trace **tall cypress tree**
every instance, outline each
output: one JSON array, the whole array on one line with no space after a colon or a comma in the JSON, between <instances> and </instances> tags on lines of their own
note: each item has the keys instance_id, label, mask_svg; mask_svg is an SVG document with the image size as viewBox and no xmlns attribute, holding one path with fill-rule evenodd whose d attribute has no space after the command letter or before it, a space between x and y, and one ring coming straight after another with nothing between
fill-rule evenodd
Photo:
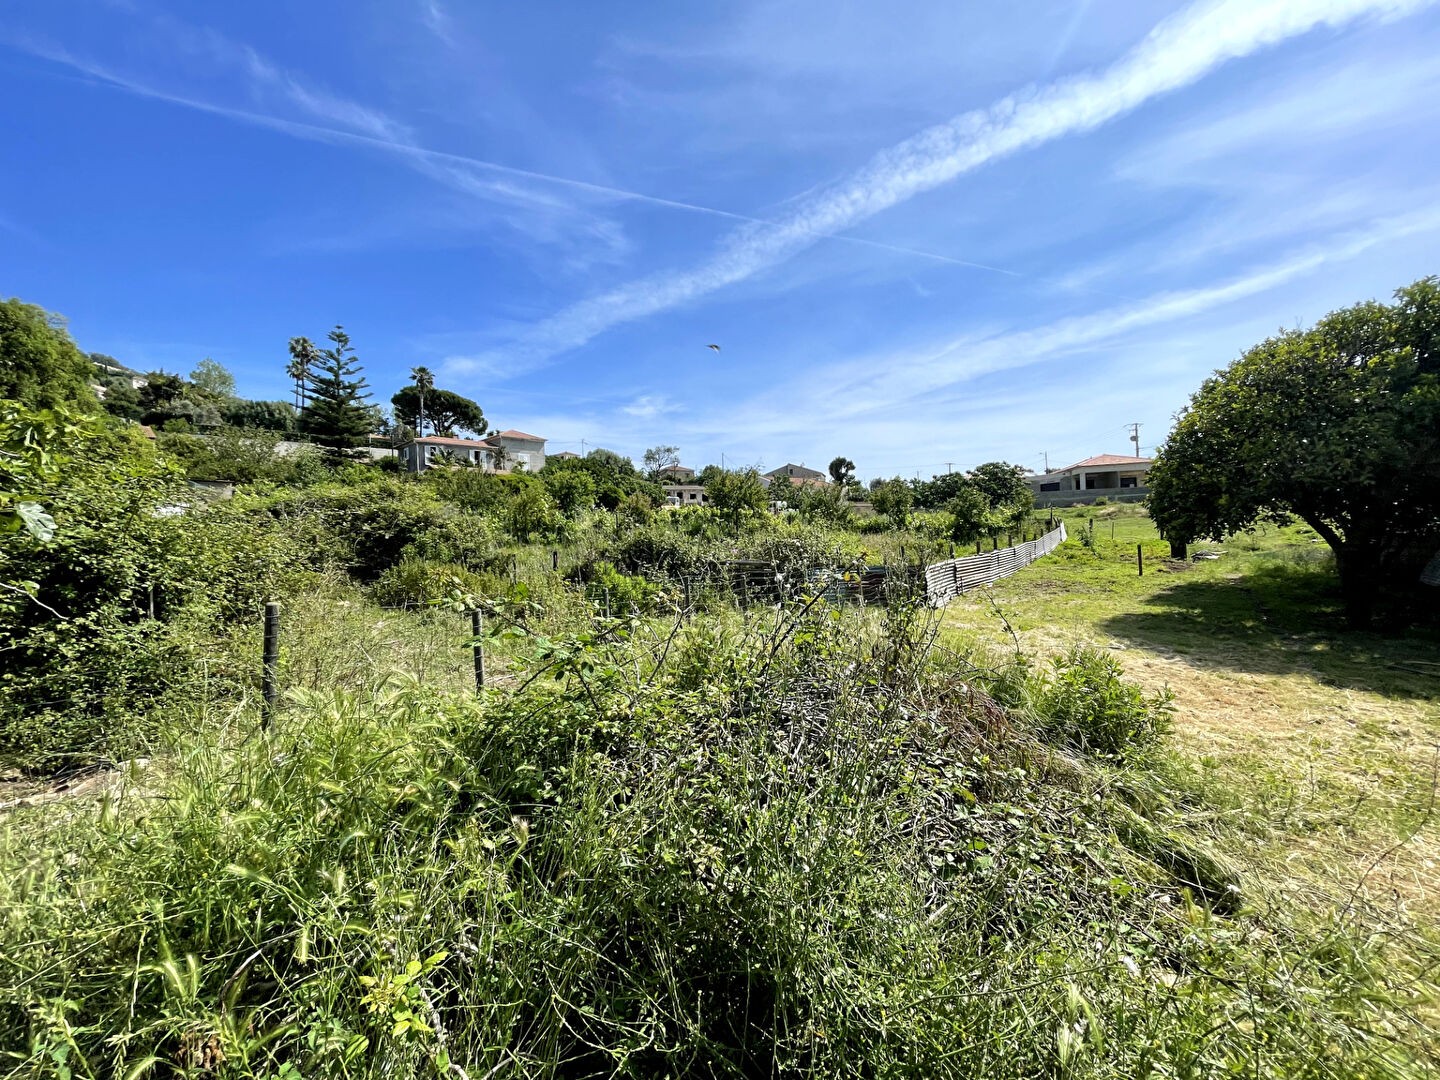
<instances>
[{"instance_id":1,"label":"tall cypress tree","mask_svg":"<svg viewBox=\"0 0 1440 1080\"><path fill-rule=\"evenodd\" d=\"M333 347L320 350L304 338L292 342L291 352L310 356L308 388L309 399L300 417L300 428L317 442L343 456L350 450L363 445L375 424L374 409L363 402L371 396L348 336L338 324L328 335Z\"/></svg>"}]
</instances>

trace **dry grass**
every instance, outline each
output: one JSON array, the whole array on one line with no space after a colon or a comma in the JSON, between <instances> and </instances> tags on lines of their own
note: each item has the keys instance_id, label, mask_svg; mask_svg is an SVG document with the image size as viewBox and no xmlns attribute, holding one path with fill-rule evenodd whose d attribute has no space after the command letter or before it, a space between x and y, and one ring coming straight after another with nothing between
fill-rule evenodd
<instances>
[{"instance_id":1,"label":"dry grass","mask_svg":"<svg viewBox=\"0 0 1440 1080\"><path fill-rule=\"evenodd\" d=\"M996 607L1013 626L1021 649L1035 657L1052 655L1079 641L1115 649L1128 675L1149 690L1169 687L1177 707L1174 742L1183 766L1219 800L1238 827L1228 832L1231 854L1248 863L1276 898L1321 910L1363 902L1385 921L1440 928L1440 807L1435 806L1440 747L1440 677L1429 673L1438 648L1433 634L1423 631L1392 638L1349 633L1340 625L1323 567L1283 575L1284 559L1314 563L1314 545L1296 529L1278 530L1227 547L1223 559L1196 565L1153 563L1144 579L1135 574L1134 544L1156 541L1147 519L1134 515L1117 520L1117 541L1108 543L1109 524L1096 524L1097 549L1040 562L984 596L963 597L947 609L946 625L966 637L1009 643Z\"/></svg>"}]
</instances>

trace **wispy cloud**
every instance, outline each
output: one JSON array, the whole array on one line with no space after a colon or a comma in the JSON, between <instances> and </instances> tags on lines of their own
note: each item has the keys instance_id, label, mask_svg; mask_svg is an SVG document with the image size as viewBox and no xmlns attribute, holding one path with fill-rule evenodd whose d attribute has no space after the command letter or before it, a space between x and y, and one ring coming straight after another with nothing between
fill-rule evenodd
<instances>
[{"instance_id":1,"label":"wispy cloud","mask_svg":"<svg viewBox=\"0 0 1440 1080\"><path fill-rule=\"evenodd\" d=\"M438 0L419 0L422 21L430 31L448 45L453 45L453 24L449 14Z\"/></svg>"},{"instance_id":2,"label":"wispy cloud","mask_svg":"<svg viewBox=\"0 0 1440 1080\"><path fill-rule=\"evenodd\" d=\"M855 174L796 203L782 220L766 225L745 225L726 240L718 253L693 269L653 275L577 303L534 325L507 355L521 354L531 364L581 345L611 327L642 319L745 280L788 259L824 237L836 235L904 201L994 161L1060 138L1091 131L1166 93L1191 85L1222 65L1320 28L1336 28L1362 18L1395 18L1429 6L1435 0L1202 0L1156 26L1145 39L1107 68L1010 95L986 109L968 112L881 152Z\"/></svg>"},{"instance_id":3,"label":"wispy cloud","mask_svg":"<svg viewBox=\"0 0 1440 1080\"><path fill-rule=\"evenodd\" d=\"M1051 362L1099 348L1114 348L1150 328L1175 324L1270 291L1383 246L1440 230L1440 210L1430 210L1374 222L1326 246L1298 250L1285 259L1203 287L1158 293L1135 302L1031 328L998 330L987 334L968 333L888 352L867 355L807 370L804 377L743 402L727 402L723 410L705 410L687 416L676 437L709 441L728 437L736 414L745 415L748 442L783 445L821 430L851 430L860 423L894 431L892 441L908 444L928 438L927 426L936 434L954 427L955 410L974 396L971 387L983 377Z\"/></svg>"},{"instance_id":4,"label":"wispy cloud","mask_svg":"<svg viewBox=\"0 0 1440 1080\"><path fill-rule=\"evenodd\" d=\"M643 395L636 398L628 404L622 407L622 411L630 416L642 419L650 419L668 413L679 411L679 406L662 395Z\"/></svg>"}]
</instances>

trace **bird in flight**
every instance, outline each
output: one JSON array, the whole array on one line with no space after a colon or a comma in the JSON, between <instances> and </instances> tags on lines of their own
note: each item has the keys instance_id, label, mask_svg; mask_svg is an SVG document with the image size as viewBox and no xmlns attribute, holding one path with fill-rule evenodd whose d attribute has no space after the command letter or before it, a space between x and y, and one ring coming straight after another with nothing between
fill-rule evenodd
<instances>
[{"instance_id":1,"label":"bird in flight","mask_svg":"<svg viewBox=\"0 0 1440 1080\"><path fill-rule=\"evenodd\" d=\"M718 353L721 351L721 347L717 344L708 344L707 348L714 351Z\"/></svg>"}]
</instances>

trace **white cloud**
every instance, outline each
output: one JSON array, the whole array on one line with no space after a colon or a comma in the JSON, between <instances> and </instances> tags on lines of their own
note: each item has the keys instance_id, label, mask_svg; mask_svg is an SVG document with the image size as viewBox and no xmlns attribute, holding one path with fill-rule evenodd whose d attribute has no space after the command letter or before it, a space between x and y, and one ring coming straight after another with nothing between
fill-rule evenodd
<instances>
[{"instance_id":1,"label":"white cloud","mask_svg":"<svg viewBox=\"0 0 1440 1080\"><path fill-rule=\"evenodd\" d=\"M1376 250L1388 250L1404 240L1440 231L1440 210L1429 210L1372 223L1328 246L1303 249L1278 262L1203 287L1163 292L1131 303L1033 328L968 334L810 369L792 382L744 402L726 401L718 408L689 416L672 435L678 441L714 443L734 436L734 416L743 414L746 444L789 452L842 432L853 442L879 446L940 446L962 422L972 444L982 441L980 423L996 442L1012 438L1016 403L997 405L972 389L983 377L1097 351L1122 352L1134 347L1140 333L1156 327L1186 325L1186 320L1255 297ZM1099 403L1088 398L1085 409L1061 408L1055 414L1092 423ZM1163 353L1146 360L1145 370L1153 380L1165 367ZM1146 401L1146 394L1131 385L1132 408ZM1033 391L1026 393L1026 415L1038 407ZM1187 370L1164 372L1188 382L1194 376ZM1036 421L1036 432L1047 430Z\"/></svg>"},{"instance_id":2,"label":"white cloud","mask_svg":"<svg viewBox=\"0 0 1440 1080\"><path fill-rule=\"evenodd\" d=\"M628 415L641 419L650 419L665 414L679 411L680 407L662 395L643 395L636 398L628 404L622 407L622 411Z\"/></svg>"},{"instance_id":3,"label":"white cloud","mask_svg":"<svg viewBox=\"0 0 1440 1080\"><path fill-rule=\"evenodd\" d=\"M530 363L578 346L610 328L678 306L762 272L817 242L990 162L1065 136L1088 132L1164 94L1192 84L1224 64L1321 27L1336 28L1363 17L1394 18L1427 6L1435 0L1201 0L1155 27L1145 39L1103 71L1066 78L1004 98L987 109L972 111L922 132L874 156L869 164L847 179L799 201L787 215L773 225L746 225L730 237L718 253L694 269L654 275L580 302L533 326L518 346Z\"/></svg>"}]
</instances>

